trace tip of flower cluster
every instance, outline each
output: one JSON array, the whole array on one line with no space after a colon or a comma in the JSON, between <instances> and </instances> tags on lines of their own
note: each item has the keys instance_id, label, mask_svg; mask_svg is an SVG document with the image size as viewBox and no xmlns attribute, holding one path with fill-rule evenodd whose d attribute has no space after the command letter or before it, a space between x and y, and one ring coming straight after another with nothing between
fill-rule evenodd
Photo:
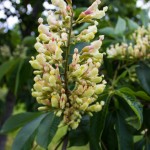
<instances>
[{"instance_id":1,"label":"tip of flower cluster","mask_svg":"<svg viewBox=\"0 0 150 150\"><path fill-rule=\"evenodd\" d=\"M105 12L108 10L108 6L106 6L103 8L103 12L104 10Z\"/></svg>"},{"instance_id":2,"label":"tip of flower cluster","mask_svg":"<svg viewBox=\"0 0 150 150\"><path fill-rule=\"evenodd\" d=\"M48 15L51 15L52 13L51 9L49 12L48 10Z\"/></svg>"},{"instance_id":3,"label":"tip of flower cluster","mask_svg":"<svg viewBox=\"0 0 150 150\"><path fill-rule=\"evenodd\" d=\"M78 49L76 47L74 50L74 53L78 53Z\"/></svg>"},{"instance_id":4,"label":"tip of flower cluster","mask_svg":"<svg viewBox=\"0 0 150 150\"><path fill-rule=\"evenodd\" d=\"M104 79L102 82L103 84L107 84L107 83Z\"/></svg>"},{"instance_id":5,"label":"tip of flower cluster","mask_svg":"<svg viewBox=\"0 0 150 150\"><path fill-rule=\"evenodd\" d=\"M43 22L43 18L39 18L38 21L39 24L42 24Z\"/></svg>"},{"instance_id":6,"label":"tip of flower cluster","mask_svg":"<svg viewBox=\"0 0 150 150\"><path fill-rule=\"evenodd\" d=\"M70 11L71 10L70 6L67 6L67 11Z\"/></svg>"},{"instance_id":7,"label":"tip of flower cluster","mask_svg":"<svg viewBox=\"0 0 150 150\"><path fill-rule=\"evenodd\" d=\"M98 23L97 20L96 22L95 20L94 23L97 27Z\"/></svg>"},{"instance_id":8,"label":"tip of flower cluster","mask_svg":"<svg viewBox=\"0 0 150 150\"><path fill-rule=\"evenodd\" d=\"M61 93L65 93L65 89L62 88L61 91Z\"/></svg>"},{"instance_id":9,"label":"tip of flower cluster","mask_svg":"<svg viewBox=\"0 0 150 150\"><path fill-rule=\"evenodd\" d=\"M100 0L96 0L96 1L98 5L102 2Z\"/></svg>"},{"instance_id":10,"label":"tip of flower cluster","mask_svg":"<svg viewBox=\"0 0 150 150\"><path fill-rule=\"evenodd\" d=\"M36 40L38 43L40 41L39 37L37 37Z\"/></svg>"},{"instance_id":11,"label":"tip of flower cluster","mask_svg":"<svg viewBox=\"0 0 150 150\"><path fill-rule=\"evenodd\" d=\"M99 37L100 40L104 40L104 35L102 35L100 36Z\"/></svg>"},{"instance_id":12,"label":"tip of flower cluster","mask_svg":"<svg viewBox=\"0 0 150 150\"><path fill-rule=\"evenodd\" d=\"M92 63L92 59L90 57L87 61L87 63Z\"/></svg>"},{"instance_id":13,"label":"tip of flower cluster","mask_svg":"<svg viewBox=\"0 0 150 150\"><path fill-rule=\"evenodd\" d=\"M102 101L99 103L103 106L106 104L104 103L106 102Z\"/></svg>"}]
</instances>

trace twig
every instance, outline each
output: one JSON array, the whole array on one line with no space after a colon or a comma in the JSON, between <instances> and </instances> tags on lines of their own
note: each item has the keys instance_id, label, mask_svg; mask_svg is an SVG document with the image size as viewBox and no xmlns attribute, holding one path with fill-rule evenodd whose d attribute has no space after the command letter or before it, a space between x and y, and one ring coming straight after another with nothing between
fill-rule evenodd
<instances>
[{"instance_id":1,"label":"twig","mask_svg":"<svg viewBox=\"0 0 150 150\"><path fill-rule=\"evenodd\" d=\"M62 150L67 150L68 140L68 132L65 136L62 148Z\"/></svg>"},{"instance_id":2,"label":"twig","mask_svg":"<svg viewBox=\"0 0 150 150\"><path fill-rule=\"evenodd\" d=\"M67 136L68 138L68 133L65 133L67 134L63 136L58 144L54 150L57 150L63 142L63 140L64 142Z\"/></svg>"},{"instance_id":3,"label":"twig","mask_svg":"<svg viewBox=\"0 0 150 150\"><path fill-rule=\"evenodd\" d=\"M69 30L68 35L68 39L66 52L65 61L66 59L65 66L65 71L64 75L65 81L65 92L67 96L67 99L69 97L68 94L68 79L67 75L68 69L68 56L70 53L70 47L71 39L72 27L73 17L73 13L71 9L71 16L69 17L71 17Z\"/></svg>"},{"instance_id":4,"label":"twig","mask_svg":"<svg viewBox=\"0 0 150 150\"><path fill-rule=\"evenodd\" d=\"M63 141L65 136L60 140L60 141L54 150L57 150L60 146Z\"/></svg>"}]
</instances>

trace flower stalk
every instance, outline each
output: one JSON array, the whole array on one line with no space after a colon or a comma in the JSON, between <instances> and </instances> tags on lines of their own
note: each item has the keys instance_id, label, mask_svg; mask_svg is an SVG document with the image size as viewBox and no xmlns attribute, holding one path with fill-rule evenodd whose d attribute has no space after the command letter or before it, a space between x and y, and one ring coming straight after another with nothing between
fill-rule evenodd
<instances>
[{"instance_id":1,"label":"flower stalk","mask_svg":"<svg viewBox=\"0 0 150 150\"><path fill-rule=\"evenodd\" d=\"M64 75L65 79L65 89L68 101L69 99L68 91L69 93L68 88L68 79L67 75L68 69L68 60L70 53L71 39L72 28L73 16L73 11L71 6L70 8L71 12L70 10L71 13L70 18L70 23L68 35L68 38L66 51L65 61L66 59L65 64L65 71Z\"/></svg>"}]
</instances>

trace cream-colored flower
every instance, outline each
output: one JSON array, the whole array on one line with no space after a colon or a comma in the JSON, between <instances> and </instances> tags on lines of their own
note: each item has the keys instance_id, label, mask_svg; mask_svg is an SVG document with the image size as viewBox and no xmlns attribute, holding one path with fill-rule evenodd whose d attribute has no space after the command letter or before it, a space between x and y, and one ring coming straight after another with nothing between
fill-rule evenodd
<instances>
[{"instance_id":1,"label":"cream-colored flower","mask_svg":"<svg viewBox=\"0 0 150 150\"><path fill-rule=\"evenodd\" d=\"M100 0L96 0L88 9L80 14L78 19L76 20L81 23L82 22L89 22L94 19L100 19L105 16L105 12L109 9L108 8L107 6L102 9L104 10L99 10L99 8L98 7L101 2Z\"/></svg>"},{"instance_id":2,"label":"cream-colored flower","mask_svg":"<svg viewBox=\"0 0 150 150\"><path fill-rule=\"evenodd\" d=\"M84 47L82 50L75 48L72 56L70 56L68 49L70 44L80 41L89 42L94 38L97 32L97 28L98 22L93 20L94 25L91 25L76 36L72 33L71 35L70 29L71 19L73 10L72 9L70 2L68 6L64 0L52 0L52 4L58 6L59 8L57 12L49 12L47 19L48 25L43 25L43 19L39 17L39 28L38 26L39 35L36 39L37 41L34 46L38 54L35 58L33 56L30 61L31 66L35 69L34 73L35 75L34 80L35 82L33 86L32 92L32 96L36 98L37 102L41 105L38 109L40 111L47 111L52 110L56 116L62 116L63 119L60 125L68 125L70 128L75 129L78 127L83 115L86 114L93 115L93 112L97 112L101 110L105 102L96 102L98 95L103 92L106 85L103 79L103 75L99 76L99 67L101 66L103 58L103 54L99 52L102 44L103 36L100 36L99 40L94 41L89 45ZM98 5L100 4L100 0L96 0L91 7L81 14L84 14L83 18L78 17L83 20L98 19L104 15L106 9L105 7L102 11L98 10ZM72 58L70 65L69 63L69 57Z\"/></svg>"}]
</instances>

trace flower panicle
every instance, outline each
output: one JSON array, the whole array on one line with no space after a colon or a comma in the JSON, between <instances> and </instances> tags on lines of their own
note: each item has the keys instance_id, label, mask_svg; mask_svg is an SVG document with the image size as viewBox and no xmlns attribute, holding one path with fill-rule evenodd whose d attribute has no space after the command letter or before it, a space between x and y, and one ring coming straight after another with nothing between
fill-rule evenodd
<instances>
[{"instance_id":1,"label":"flower panicle","mask_svg":"<svg viewBox=\"0 0 150 150\"><path fill-rule=\"evenodd\" d=\"M108 58L112 58L125 59L129 59L133 60L140 59L149 59L150 57L150 26L147 28L143 27L139 27L132 35L133 43L125 44L127 43L122 43L120 44L118 43L114 45L111 45L110 48L107 49L107 54Z\"/></svg>"},{"instance_id":2,"label":"flower panicle","mask_svg":"<svg viewBox=\"0 0 150 150\"><path fill-rule=\"evenodd\" d=\"M32 90L32 96L36 98L37 102L41 105L38 109L40 111L44 111L53 110L56 116L62 116L64 121L59 125L68 125L72 129L76 129L78 126L84 114L88 114L92 116L94 111L95 112L101 111L104 105L104 101L97 102L98 95L104 91L106 84L106 82L103 75L99 75L99 69L103 61L103 54L98 51L101 47L104 36L100 36L98 40L91 42L91 44L80 49L75 48L72 56L72 60L70 65L68 59L70 52L70 44L76 43L80 41L89 42L94 39L97 29L98 22L96 20L104 16L105 8L102 13L95 4L100 4L100 0L96 0L87 10L94 11L88 15L85 10L83 13L88 16L83 16L82 12L77 21L73 21L73 13L72 2L71 0L67 0L68 4L63 0L52 0L52 4L60 8L56 12L49 11L47 19L47 25L44 24L44 20L40 17L38 21L39 23L38 31L39 35L36 39L37 41L34 46L38 53L36 57L32 57L30 61L29 61L34 70L35 77L34 78L34 84ZM83 20L88 23L91 20L92 25L82 31L78 35L74 35L72 28L74 22L78 23L82 23Z\"/></svg>"}]
</instances>

